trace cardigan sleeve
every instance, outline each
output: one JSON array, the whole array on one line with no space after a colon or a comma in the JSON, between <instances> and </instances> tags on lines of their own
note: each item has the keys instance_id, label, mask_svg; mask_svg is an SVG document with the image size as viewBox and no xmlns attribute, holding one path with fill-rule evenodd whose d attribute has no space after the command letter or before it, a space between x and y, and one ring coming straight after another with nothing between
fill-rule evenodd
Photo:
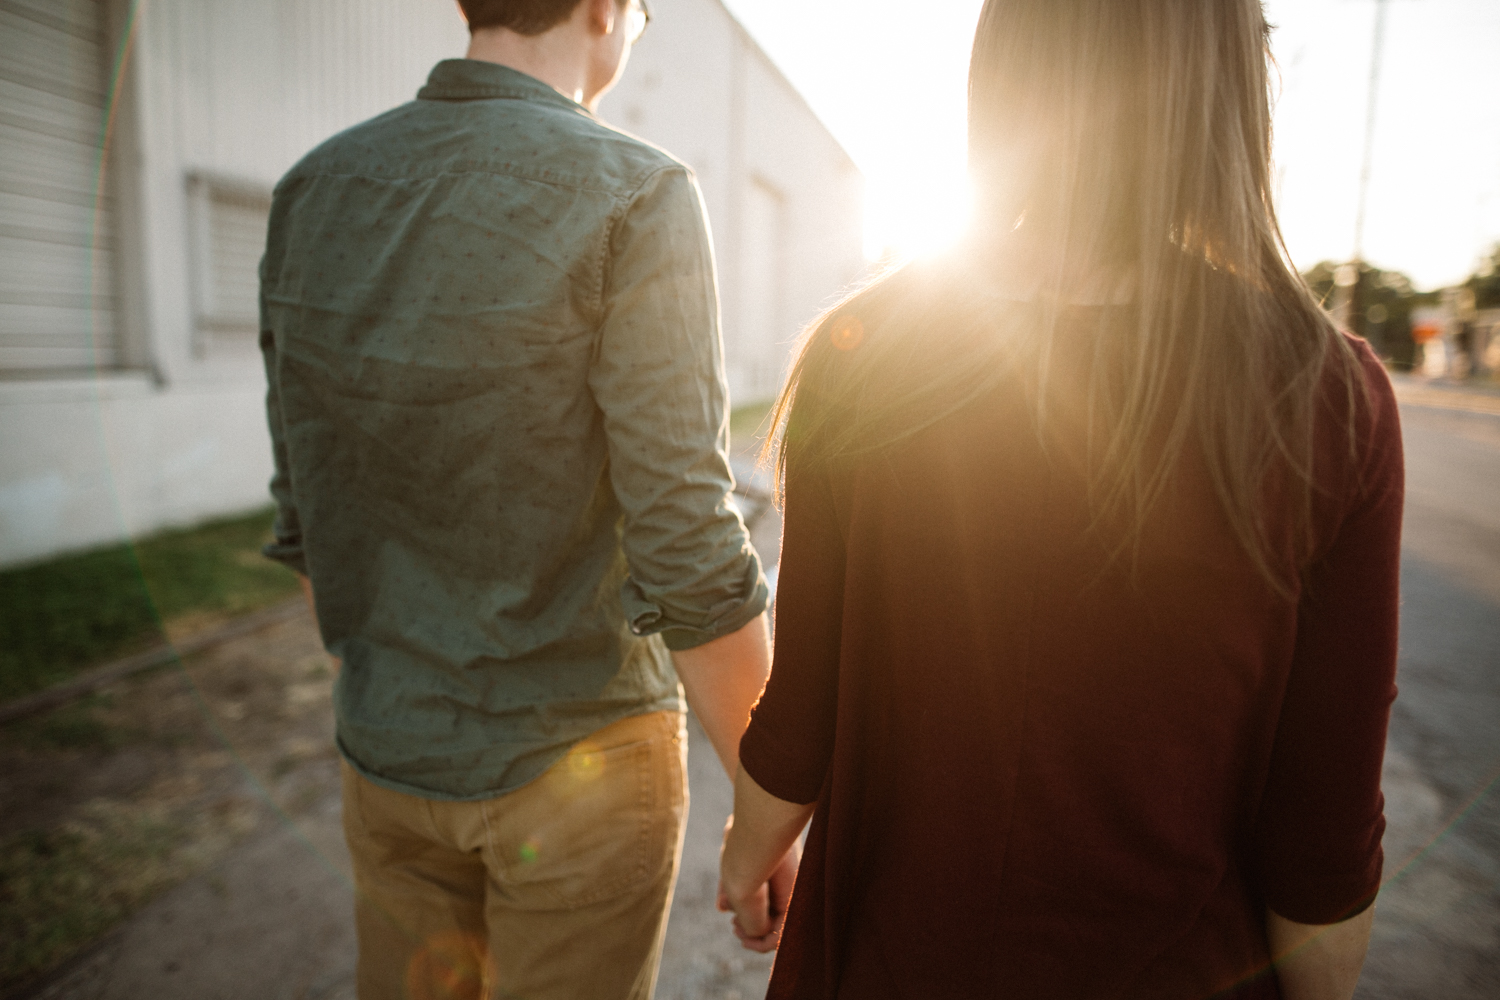
<instances>
[{"instance_id":1,"label":"cardigan sleeve","mask_svg":"<svg viewBox=\"0 0 1500 1000\"><path fill-rule=\"evenodd\" d=\"M1265 901L1274 912L1300 923L1327 924L1346 919L1367 906L1379 889L1383 862L1381 839L1385 825L1380 780L1389 713L1395 696L1400 540L1404 487L1404 468L1398 409L1389 380L1367 346L1359 344L1368 401L1359 435L1365 445L1350 492L1354 498L1330 543L1310 572L1299 607L1294 659L1281 711L1257 827L1256 847Z\"/></svg>"},{"instance_id":2,"label":"cardigan sleeve","mask_svg":"<svg viewBox=\"0 0 1500 1000\"><path fill-rule=\"evenodd\" d=\"M845 559L843 535L824 467L789 463L785 487L783 537L774 619L775 625L773 668L740 746L741 765L762 789L785 801L806 804L819 799L833 754L839 674Z\"/></svg>"}]
</instances>

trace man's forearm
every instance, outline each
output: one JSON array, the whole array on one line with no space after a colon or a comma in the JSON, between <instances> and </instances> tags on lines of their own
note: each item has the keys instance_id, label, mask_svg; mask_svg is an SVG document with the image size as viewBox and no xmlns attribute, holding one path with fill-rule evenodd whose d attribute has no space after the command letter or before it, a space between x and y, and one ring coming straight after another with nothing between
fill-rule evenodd
<instances>
[{"instance_id":1,"label":"man's forearm","mask_svg":"<svg viewBox=\"0 0 1500 1000\"><path fill-rule=\"evenodd\" d=\"M1374 913L1373 905L1362 913L1341 923L1326 925L1309 925L1293 922L1267 909L1266 916L1268 939L1283 997L1287 1000L1349 1000L1353 997L1368 946Z\"/></svg>"},{"instance_id":2,"label":"man's forearm","mask_svg":"<svg viewBox=\"0 0 1500 1000\"><path fill-rule=\"evenodd\" d=\"M732 782L738 770L738 747L749 720L750 712L763 689L770 670L770 649L766 617L763 613L738 630L700 646L671 654L690 706L713 746Z\"/></svg>"}]
</instances>

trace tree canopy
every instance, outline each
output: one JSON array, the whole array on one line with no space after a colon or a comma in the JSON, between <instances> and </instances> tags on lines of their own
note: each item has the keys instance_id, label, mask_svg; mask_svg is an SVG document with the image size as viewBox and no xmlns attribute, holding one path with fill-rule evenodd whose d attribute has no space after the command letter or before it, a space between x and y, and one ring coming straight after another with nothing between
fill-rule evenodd
<instances>
[{"instance_id":1,"label":"tree canopy","mask_svg":"<svg viewBox=\"0 0 1500 1000\"><path fill-rule=\"evenodd\" d=\"M1351 332L1368 340L1382 358L1397 367L1410 367L1415 361L1415 346L1411 334L1411 312L1415 307L1437 303L1440 293L1418 293L1408 276L1401 272L1383 270L1360 261L1357 265L1357 279L1353 288L1347 325ZM1335 300L1336 278L1341 265L1323 260L1303 274L1304 279L1325 307L1332 308Z\"/></svg>"},{"instance_id":2,"label":"tree canopy","mask_svg":"<svg viewBox=\"0 0 1500 1000\"><path fill-rule=\"evenodd\" d=\"M1463 286L1474 290L1476 308L1483 309L1500 307L1500 243L1496 243L1481 262L1474 274L1467 279Z\"/></svg>"}]
</instances>

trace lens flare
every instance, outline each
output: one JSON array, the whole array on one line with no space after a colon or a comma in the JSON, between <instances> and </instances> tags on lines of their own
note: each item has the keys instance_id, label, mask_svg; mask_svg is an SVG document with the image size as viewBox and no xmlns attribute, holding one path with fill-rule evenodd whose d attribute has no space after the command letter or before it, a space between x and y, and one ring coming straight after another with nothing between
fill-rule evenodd
<instances>
[{"instance_id":1,"label":"lens flare","mask_svg":"<svg viewBox=\"0 0 1500 1000\"><path fill-rule=\"evenodd\" d=\"M861 320L856 317L842 317L833 324L830 330L830 339L834 347L841 351L849 351L859 347L864 338L864 328Z\"/></svg>"},{"instance_id":2,"label":"lens flare","mask_svg":"<svg viewBox=\"0 0 1500 1000\"><path fill-rule=\"evenodd\" d=\"M577 745L567 756L567 769L570 776L579 781L591 781L596 779L602 774L605 764L603 753L595 746L586 741Z\"/></svg>"},{"instance_id":3,"label":"lens flare","mask_svg":"<svg viewBox=\"0 0 1500 1000\"><path fill-rule=\"evenodd\" d=\"M448 932L431 937L409 961L406 977L407 995L414 1000L476 1000L485 995L486 986L495 980L493 964L484 941L478 935L462 932Z\"/></svg>"}]
</instances>

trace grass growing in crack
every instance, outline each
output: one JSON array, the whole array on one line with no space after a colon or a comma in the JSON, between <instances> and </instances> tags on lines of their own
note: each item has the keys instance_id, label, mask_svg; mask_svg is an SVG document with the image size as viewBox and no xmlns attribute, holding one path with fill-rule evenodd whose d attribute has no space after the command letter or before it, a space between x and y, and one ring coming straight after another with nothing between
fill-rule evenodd
<instances>
[{"instance_id":1,"label":"grass growing in crack","mask_svg":"<svg viewBox=\"0 0 1500 1000\"><path fill-rule=\"evenodd\" d=\"M731 448L737 453L753 447L758 449L760 441L769 430L768 419L772 405L771 400L738 407L732 411L730 418Z\"/></svg>"},{"instance_id":2,"label":"grass growing in crack","mask_svg":"<svg viewBox=\"0 0 1500 1000\"><path fill-rule=\"evenodd\" d=\"M97 710L113 708L113 697L96 694L42 715L14 723L12 731L22 746L35 751L61 750L114 751L143 737L143 733L133 728L112 723L99 718Z\"/></svg>"}]
</instances>

